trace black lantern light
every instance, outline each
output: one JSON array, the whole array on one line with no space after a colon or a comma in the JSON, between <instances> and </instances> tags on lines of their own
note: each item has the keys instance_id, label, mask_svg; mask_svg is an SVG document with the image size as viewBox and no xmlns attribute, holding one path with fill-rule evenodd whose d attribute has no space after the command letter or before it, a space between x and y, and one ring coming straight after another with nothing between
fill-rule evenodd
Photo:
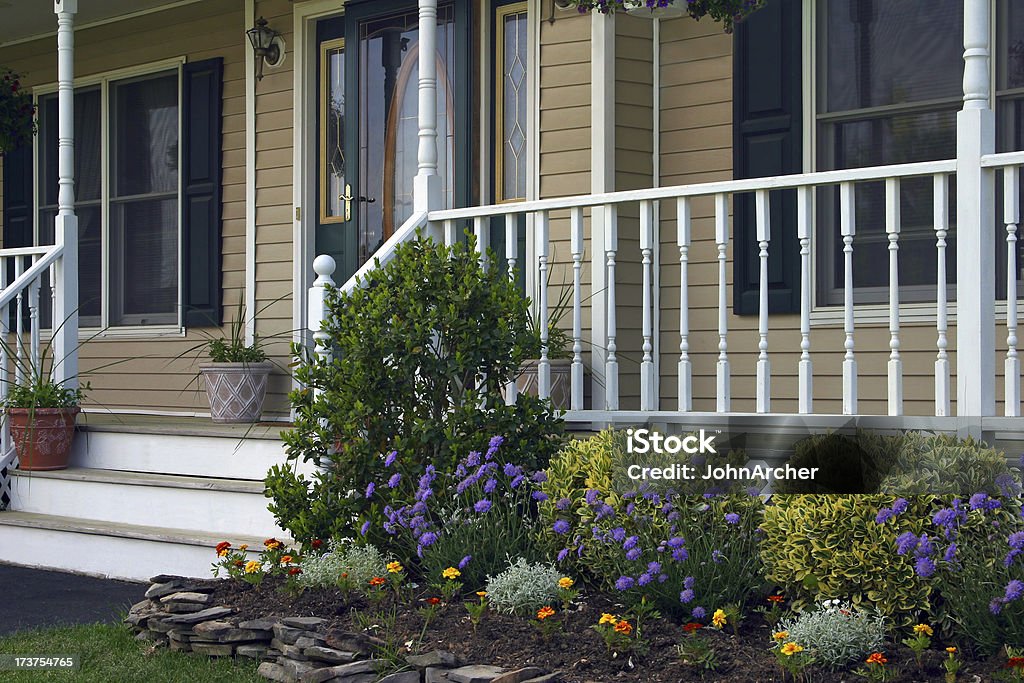
<instances>
[{"instance_id":1,"label":"black lantern light","mask_svg":"<svg viewBox=\"0 0 1024 683\"><path fill-rule=\"evenodd\" d=\"M263 63L274 65L278 63L281 57L281 52L279 43L280 33L268 27L268 22L261 16L256 22L255 26L246 32L256 57L256 74L257 80L261 80L263 76Z\"/></svg>"}]
</instances>

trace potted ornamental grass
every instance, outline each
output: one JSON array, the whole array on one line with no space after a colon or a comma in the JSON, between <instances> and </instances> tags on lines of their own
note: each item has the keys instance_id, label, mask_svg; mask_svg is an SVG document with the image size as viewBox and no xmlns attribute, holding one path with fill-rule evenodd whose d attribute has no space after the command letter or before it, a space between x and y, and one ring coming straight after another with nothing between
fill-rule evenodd
<instances>
[{"instance_id":1,"label":"potted ornamental grass","mask_svg":"<svg viewBox=\"0 0 1024 683\"><path fill-rule=\"evenodd\" d=\"M565 8L575 8L581 13L595 11L606 14L622 11L635 16L663 19L679 17L685 14L697 20L707 16L723 25L725 32L731 33L735 24L764 5L767 0L558 0L558 4Z\"/></svg>"},{"instance_id":2,"label":"potted ornamental grass","mask_svg":"<svg viewBox=\"0 0 1024 683\"><path fill-rule=\"evenodd\" d=\"M269 376L273 367L263 346L263 339L255 334L251 345L245 342L244 305L239 305L237 314L229 326L229 335L225 338L211 338L199 346L205 347L210 361L199 366L210 407L211 419L218 423L254 423L259 421L264 403Z\"/></svg>"}]
</instances>

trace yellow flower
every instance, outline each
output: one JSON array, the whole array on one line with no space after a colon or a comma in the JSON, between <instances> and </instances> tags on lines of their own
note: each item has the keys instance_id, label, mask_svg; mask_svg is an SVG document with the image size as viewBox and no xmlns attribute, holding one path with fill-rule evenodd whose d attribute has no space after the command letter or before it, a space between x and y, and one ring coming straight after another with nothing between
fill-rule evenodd
<instances>
[{"instance_id":1,"label":"yellow flower","mask_svg":"<svg viewBox=\"0 0 1024 683\"><path fill-rule=\"evenodd\" d=\"M285 555L280 558L280 563L283 564L287 564L293 561L293 557L290 555Z\"/></svg>"},{"instance_id":2,"label":"yellow flower","mask_svg":"<svg viewBox=\"0 0 1024 683\"><path fill-rule=\"evenodd\" d=\"M543 620L555 614L555 610L549 606L545 606L538 611L536 616L538 620Z\"/></svg>"},{"instance_id":3,"label":"yellow flower","mask_svg":"<svg viewBox=\"0 0 1024 683\"><path fill-rule=\"evenodd\" d=\"M446 579L453 580L461 576L461 571L454 567L449 567L442 571L442 576Z\"/></svg>"},{"instance_id":4,"label":"yellow flower","mask_svg":"<svg viewBox=\"0 0 1024 683\"><path fill-rule=\"evenodd\" d=\"M786 642L781 648L781 653L786 656L791 656L798 653L803 651L805 649L798 644L794 642Z\"/></svg>"},{"instance_id":5,"label":"yellow flower","mask_svg":"<svg viewBox=\"0 0 1024 683\"><path fill-rule=\"evenodd\" d=\"M780 641L785 639L789 637L789 632L785 630L773 633L773 639Z\"/></svg>"},{"instance_id":6,"label":"yellow flower","mask_svg":"<svg viewBox=\"0 0 1024 683\"><path fill-rule=\"evenodd\" d=\"M717 609L714 613L712 618L712 622L715 627L721 628L727 624L727 620L725 612L721 609Z\"/></svg>"},{"instance_id":7,"label":"yellow flower","mask_svg":"<svg viewBox=\"0 0 1024 683\"><path fill-rule=\"evenodd\" d=\"M933 636L933 628L926 624L919 624L912 627L915 634L919 635L923 634L929 637Z\"/></svg>"},{"instance_id":8,"label":"yellow flower","mask_svg":"<svg viewBox=\"0 0 1024 683\"><path fill-rule=\"evenodd\" d=\"M247 544L242 544L238 547L242 551L246 551L249 547L249 545Z\"/></svg>"},{"instance_id":9,"label":"yellow flower","mask_svg":"<svg viewBox=\"0 0 1024 683\"><path fill-rule=\"evenodd\" d=\"M952 655L956 653L958 648L950 646L952 647L949 647L945 648L946 652Z\"/></svg>"},{"instance_id":10,"label":"yellow flower","mask_svg":"<svg viewBox=\"0 0 1024 683\"><path fill-rule=\"evenodd\" d=\"M477 590L476 595L481 598L485 598L487 596L487 592L485 591L478 591Z\"/></svg>"},{"instance_id":11,"label":"yellow flower","mask_svg":"<svg viewBox=\"0 0 1024 683\"><path fill-rule=\"evenodd\" d=\"M599 621L599 625L608 624L614 624L618 621L616 616L612 614L608 613L603 613Z\"/></svg>"},{"instance_id":12,"label":"yellow flower","mask_svg":"<svg viewBox=\"0 0 1024 683\"><path fill-rule=\"evenodd\" d=\"M219 551L218 552L218 556L223 557L227 556L228 555L230 551L227 549L223 549Z\"/></svg>"},{"instance_id":13,"label":"yellow flower","mask_svg":"<svg viewBox=\"0 0 1024 683\"><path fill-rule=\"evenodd\" d=\"M564 589L568 589L572 587L575 582L571 578L567 577L562 577L558 582L560 588Z\"/></svg>"},{"instance_id":14,"label":"yellow flower","mask_svg":"<svg viewBox=\"0 0 1024 683\"><path fill-rule=\"evenodd\" d=\"M249 560L245 565L244 569L245 573L250 574L257 572L261 569L261 562L254 560Z\"/></svg>"},{"instance_id":15,"label":"yellow flower","mask_svg":"<svg viewBox=\"0 0 1024 683\"><path fill-rule=\"evenodd\" d=\"M388 572L393 574L403 572L404 568L401 563L397 561L394 561L387 564L386 567Z\"/></svg>"}]
</instances>

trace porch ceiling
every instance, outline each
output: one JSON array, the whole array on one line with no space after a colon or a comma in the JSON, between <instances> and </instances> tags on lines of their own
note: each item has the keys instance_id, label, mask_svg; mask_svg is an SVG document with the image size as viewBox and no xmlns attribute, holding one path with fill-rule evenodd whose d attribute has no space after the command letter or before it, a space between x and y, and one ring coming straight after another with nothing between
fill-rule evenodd
<instances>
[{"instance_id":1,"label":"porch ceiling","mask_svg":"<svg viewBox=\"0 0 1024 683\"><path fill-rule=\"evenodd\" d=\"M56 18L52 1L46 0L0 0L0 45L35 37L40 37L56 33ZM76 25L86 25L110 19L122 15L150 10L164 6L170 6L182 4L181 0L80 0L76 20Z\"/></svg>"}]
</instances>

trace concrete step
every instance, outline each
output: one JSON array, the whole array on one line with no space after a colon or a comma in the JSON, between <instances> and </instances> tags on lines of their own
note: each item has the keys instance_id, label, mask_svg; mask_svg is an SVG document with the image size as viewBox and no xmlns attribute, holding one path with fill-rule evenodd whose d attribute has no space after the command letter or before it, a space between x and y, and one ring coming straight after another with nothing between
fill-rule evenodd
<instances>
[{"instance_id":1,"label":"concrete step","mask_svg":"<svg viewBox=\"0 0 1024 683\"><path fill-rule=\"evenodd\" d=\"M226 538L216 534L184 529L145 526L115 522L105 522L29 512L0 511L0 562L36 567L71 571L104 577L144 581L152 576L163 573L200 578L212 578L211 566L216 558L214 548L219 541L226 540L236 545L247 543L254 549L261 549L264 537L231 536Z\"/></svg>"},{"instance_id":2,"label":"concrete step","mask_svg":"<svg viewBox=\"0 0 1024 683\"><path fill-rule=\"evenodd\" d=\"M175 528L214 534L240 534L263 538L282 535L267 507L263 481L128 472L88 468L70 468L51 472L13 471L11 510L118 524L127 524L158 528L170 525Z\"/></svg>"}]
</instances>

